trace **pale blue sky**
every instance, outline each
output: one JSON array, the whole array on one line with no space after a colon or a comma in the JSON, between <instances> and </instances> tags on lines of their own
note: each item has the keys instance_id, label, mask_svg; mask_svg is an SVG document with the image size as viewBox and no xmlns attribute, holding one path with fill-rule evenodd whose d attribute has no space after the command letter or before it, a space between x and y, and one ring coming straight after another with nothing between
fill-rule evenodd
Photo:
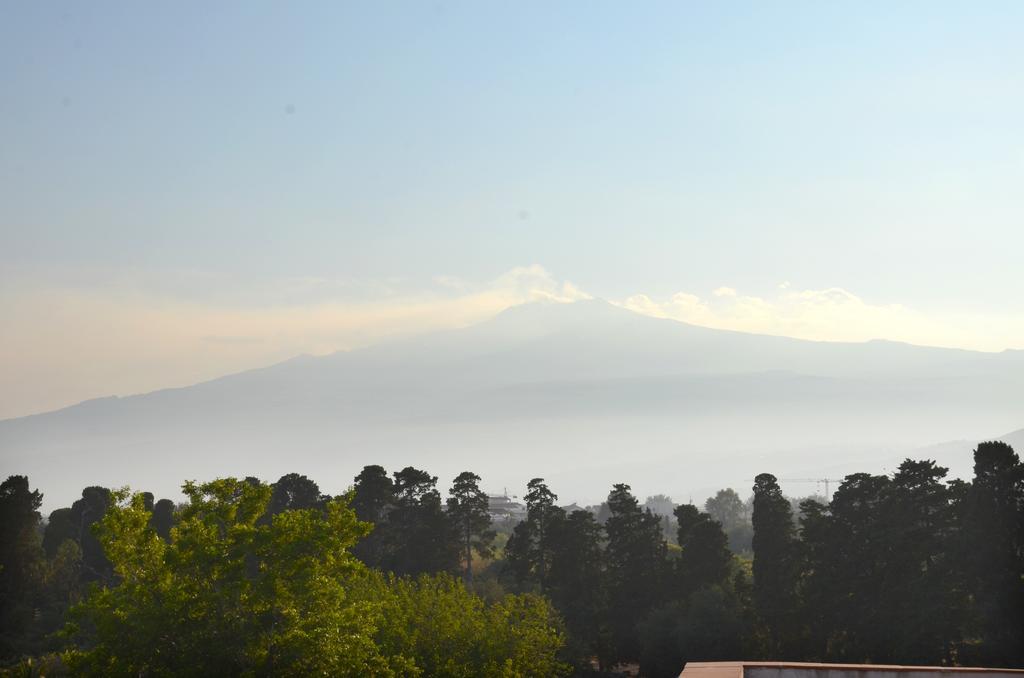
<instances>
[{"instance_id":1,"label":"pale blue sky","mask_svg":"<svg viewBox=\"0 0 1024 678\"><path fill-rule=\"evenodd\" d=\"M312 3L206 3L8 2L0 6L0 282L15 296L23 287L108 285L127 276L198 303L225 294L216 284L178 285L182 270L260 290L267 280L302 278L353 281L361 301L391 284L412 291L443 275L483 284L518 266L536 264L592 295L618 299L639 293L659 299L683 290L703 295L722 285L765 297L787 280L799 289L843 288L874 304L903 304L924 314L1024 316L1024 2Z\"/></svg>"}]
</instances>

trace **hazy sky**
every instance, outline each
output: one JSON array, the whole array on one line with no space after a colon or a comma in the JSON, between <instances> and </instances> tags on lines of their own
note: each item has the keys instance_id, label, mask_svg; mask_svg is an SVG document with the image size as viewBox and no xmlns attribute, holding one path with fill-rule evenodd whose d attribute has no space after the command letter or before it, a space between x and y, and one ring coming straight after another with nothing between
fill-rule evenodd
<instances>
[{"instance_id":1,"label":"hazy sky","mask_svg":"<svg viewBox=\"0 0 1024 678\"><path fill-rule=\"evenodd\" d=\"M0 19L0 417L28 414L96 396L184 384L294 355L361 345L387 334L466 324L525 299L595 295L641 311L717 326L823 339L887 338L990 350L1024 347L1024 6L1021 2L408 3L246 3L2 3Z\"/></svg>"}]
</instances>

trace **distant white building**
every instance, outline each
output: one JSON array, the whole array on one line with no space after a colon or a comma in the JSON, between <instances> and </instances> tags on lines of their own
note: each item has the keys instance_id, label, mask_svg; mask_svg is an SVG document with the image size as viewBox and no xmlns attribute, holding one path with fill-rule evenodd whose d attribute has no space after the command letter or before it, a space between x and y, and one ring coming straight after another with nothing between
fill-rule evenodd
<instances>
[{"instance_id":1,"label":"distant white building","mask_svg":"<svg viewBox=\"0 0 1024 678\"><path fill-rule=\"evenodd\" d=\"M517 521L525 519L526 515L526 507L522 504L503 494L504 495L488 495L488 511L493 521L503 521L508 520Z\"/></svg>"}]
</instances>

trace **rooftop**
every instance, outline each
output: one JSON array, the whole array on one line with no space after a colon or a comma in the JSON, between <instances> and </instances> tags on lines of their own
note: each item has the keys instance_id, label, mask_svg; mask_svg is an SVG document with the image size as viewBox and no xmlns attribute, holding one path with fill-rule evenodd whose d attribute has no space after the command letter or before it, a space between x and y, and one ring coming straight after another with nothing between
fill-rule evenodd
<instances>
[{"instance_id":1,"label":"rooftop","mask_svg":"<svg viewBox=\"0 0 1024 678\"><path fill-rule=\"evenodd\" d=\"M984 673L993 676L1012 676L1018 678L1024 677L1024 669L1014 669L969 667L921 666L870 664L844 664L752 661L748 662L688 662L679 678L837 678L855 671L864 678L864 674L870 674L871 678L895 678L895 674L900 674L900 678L928 678L928 674L973 673ZM907 673L916 675L909 677Z\"/></svg>"}]
</instances>

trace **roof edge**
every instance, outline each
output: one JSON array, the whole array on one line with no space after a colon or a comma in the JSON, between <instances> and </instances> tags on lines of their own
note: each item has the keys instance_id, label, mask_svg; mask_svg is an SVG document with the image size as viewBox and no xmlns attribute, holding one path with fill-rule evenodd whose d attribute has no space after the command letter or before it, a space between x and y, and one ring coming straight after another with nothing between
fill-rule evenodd
<instances>
[{"instance_id":1,"label":"roof edge","mask_svg":"<svg viewBox=\"0 0 1024 678\"><path fill-rule=\"evenodd\" d=\"M997 672L1004 673L1008 672L1024 674L1024 669L993 667L928 666L912 665L823 663L804 662L768 661L730 661L726 662L688 662L684 667L696 669L733 669L756 668L790 668L856 670L865 671L923 671L946 672Z\"/></svg>"}]
</instances>

